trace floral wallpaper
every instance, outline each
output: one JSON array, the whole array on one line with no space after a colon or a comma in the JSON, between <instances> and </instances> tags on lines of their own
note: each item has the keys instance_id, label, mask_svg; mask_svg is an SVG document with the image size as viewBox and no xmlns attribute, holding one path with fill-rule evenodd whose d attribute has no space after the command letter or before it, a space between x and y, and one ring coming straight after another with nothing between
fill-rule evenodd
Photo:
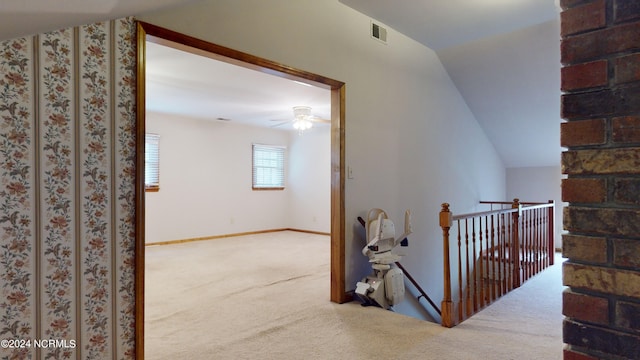
<instances>
[{"instance_id":1,"label":"floral wallpaper","mask_svg":"<svg viewBox=\"0 0 640 360\"><path fill-rule=\"evenodd\" d=\"M134 359L134 259L135 95L135 22L127 18L0 42L0 341L0 359Z\"/></svg>"},{"instance_id":2,"label":"floral wallpaper","mask_svg":"<svg viewBox=\"0 0 640 360\"><path fill-rule=\"evenodd\" d=\"M35 335L35 320L34 304L36 293L35 273L38 265L35 261L37 248L33 241L36 235L34 205L35 196L34 179L35 144L33 117L33 76L29 58L32 52L32 43L24 38L3 43L0 59L0 165L0 306L1 312L0 335L1 339L31 337ZM3 358L18 359L30 357L27 349L19 349L8 350L1 348Z\"/></svg>"},{"instance_id":3,"label":"floral wallpaper","mask_svg":"<svg viewBox=\"0 0 640 360\"><path fill-rule=\"evenodd\" d=\"M74 302L75 294L73 265L76 257L73 198L75 186L72 169L74 142L74 130L72 112L73 87L71 66L73 42L73 30L66 30L42 35L38 45L40 62L42 71L38 86L41 96L38 100L41 111L39 130L41 187L39 192L42 199L40 217L42 229L40 233L44 234L41 257L45 266L41 268L42 279L41 284L44 293L42 297L42 325L43 335L58 339L76 338L75 329L71 327L76 309ZM69 349L47 349L45 358L70 358L73 352Z\"/></svg>"}]
</instances>

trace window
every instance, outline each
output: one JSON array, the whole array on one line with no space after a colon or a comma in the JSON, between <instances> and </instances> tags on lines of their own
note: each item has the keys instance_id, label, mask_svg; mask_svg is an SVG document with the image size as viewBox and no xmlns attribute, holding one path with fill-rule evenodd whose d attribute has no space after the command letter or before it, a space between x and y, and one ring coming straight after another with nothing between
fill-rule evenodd
<instances>
[{"instance_id":1,"label":"window","mask_svg":"<svg viewBox=\"0 0 640 360\"><path fill-rule=\"evenodd\" d=\"M284 167L285 147L253 144L253 176L252 185L254 190L259 190L266 189L273 190L275 189L280 190L284 189Z\"/></svg>"},{"instance_id":2,"label":"window","mask_svg":"<svg viewBox=\"0 0 640 360\"><path fill-rule=\"evenodd\" d=\"M145 191L159 191L159 135L147 133L145 136Z\"/></svg>"}]
</instances>

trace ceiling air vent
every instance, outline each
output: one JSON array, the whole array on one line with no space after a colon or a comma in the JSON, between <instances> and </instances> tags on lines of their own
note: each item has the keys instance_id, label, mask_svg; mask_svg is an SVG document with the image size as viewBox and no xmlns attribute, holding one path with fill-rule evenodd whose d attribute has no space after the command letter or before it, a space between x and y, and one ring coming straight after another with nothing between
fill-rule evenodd
<instances>
[{"instance_id":1,"label":"ceiling air vent","mask_svg":"<svg viewBox=\"0 0 640 360\"><path fill-rule=\"evenodd\" d=\"M386 44L387 42L387 29L377 24L372 21L371 24L371 36L376 39Z\"/></svg>"}]
</instances>

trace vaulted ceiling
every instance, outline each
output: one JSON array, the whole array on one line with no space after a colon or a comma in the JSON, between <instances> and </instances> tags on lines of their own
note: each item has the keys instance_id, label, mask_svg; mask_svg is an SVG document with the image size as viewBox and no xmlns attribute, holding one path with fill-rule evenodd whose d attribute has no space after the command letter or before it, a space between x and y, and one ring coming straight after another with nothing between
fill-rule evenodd
<instances>
[{"instance_id":1,"label":"vaulted ceiling","mask_svg":"<svg viewBox=\"0 0 640 360\"><path fill-rule=\"evenodd\" d=\"M502 158L506 167L557 166L560 161L560 87L559 10L555 0L366 0L338 0L343 4L371 17L429 47L435 51L471 110ZM199 0L104 0L100 1L70 0L52 2L45 0L25 0L21 1L2 1L0 5L0 39L7 39L112 18L148 12ZM278 118L283 116L273 111L268 117ZM236 117L229 109L228 115L215 115L221 117Z\"/></svg>"},{"instance_id":2,"label":"vaulted ceiling","mask_svg":"<svg viewBox=\"0 0 640 360\"><path fill-rule=\"evenodd\" d=\"M343 3L401 32L435 51L469 107L502 158L506 167L560 166L560 47L559 8L557 0L409 0L398 1L377 0L339 0Z\"/></svg>"}]
</instances>

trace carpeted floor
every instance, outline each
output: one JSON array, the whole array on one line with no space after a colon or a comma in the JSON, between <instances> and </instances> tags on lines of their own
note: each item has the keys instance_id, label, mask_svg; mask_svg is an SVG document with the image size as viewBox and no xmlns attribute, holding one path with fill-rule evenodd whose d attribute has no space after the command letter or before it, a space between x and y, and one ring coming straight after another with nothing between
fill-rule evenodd
<instances>
[{"instance_id":1,"label":"carpeted floor","mask_svg":"<svg viewBox=\"0 0 640 360\"><path fill-rule=\"evenodd\" d=\"M340 305L329 302L329 237L325 236L287 231L146 248L145 343L146 359L429 359L534 359L549 360L562 358L561 323L561 265L557 264L462 324L452 329L373 307L362 307L356 302Z\"/></svg>"}]
</instances>

